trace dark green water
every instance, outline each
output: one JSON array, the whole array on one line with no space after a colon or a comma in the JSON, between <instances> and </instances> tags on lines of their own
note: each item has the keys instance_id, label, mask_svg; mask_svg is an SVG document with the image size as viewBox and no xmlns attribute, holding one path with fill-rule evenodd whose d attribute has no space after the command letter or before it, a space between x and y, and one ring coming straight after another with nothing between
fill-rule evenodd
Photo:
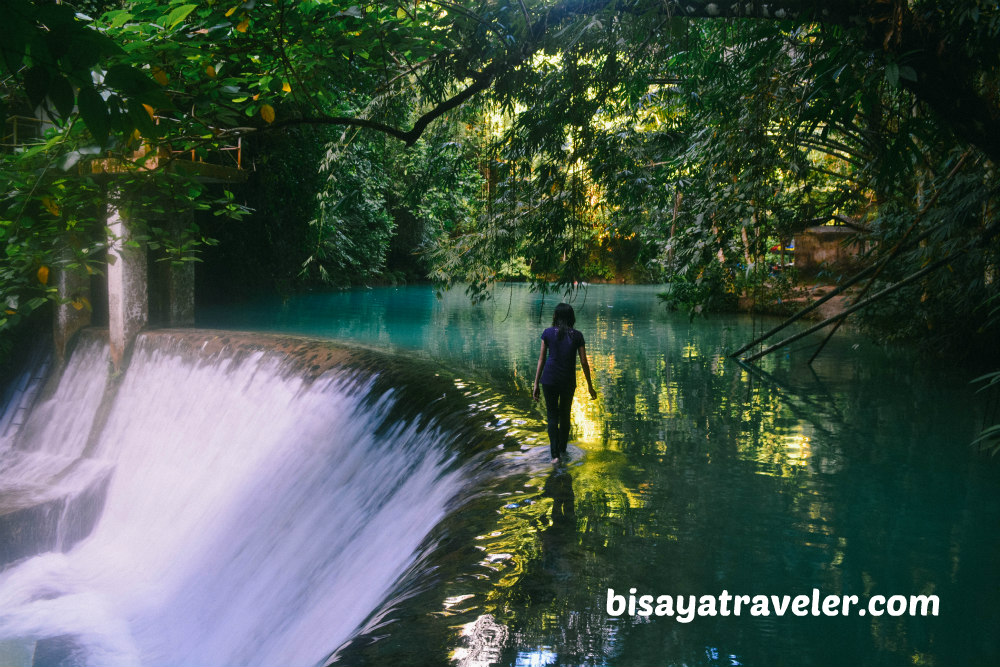
<instances>
[{"instance_id":1,"label":"dark green water","mask_svg":"<svg viewBox=\"0 0 1000 667\"><path fill-rule=\"evenodd\" d=\"M495 460L506 473L483 478L434 534L436 546L421 570L405 581L379 623L337 654L340 664L574 665L1000 665L1000 467L967 447L980 423L980 402L961 373L901 350L885 350L856 335L840 332L810 369L810 339L761 362L762 374L750 373L724 355L773 322L733 316L689 319L665 312L655 299L656 288L593 286L573 299L600 395L593 403L577 390L570 464L561 472L548 467L542 407L528 399L542 330L559 298L535 295L520 287L498 291L496 301L476 308L459 292L437 298L429 287L387 288L316 295L199 312L199 326L293 332L355 341L437 361L467 378L509 444ZM682 623L672 617L610 616L606 610L607 590L642 595L811 595L858 595L862 607L872 595L938 595L939 616L850 616L822 617L722 615Z\"/></svg>"}]
</instances>

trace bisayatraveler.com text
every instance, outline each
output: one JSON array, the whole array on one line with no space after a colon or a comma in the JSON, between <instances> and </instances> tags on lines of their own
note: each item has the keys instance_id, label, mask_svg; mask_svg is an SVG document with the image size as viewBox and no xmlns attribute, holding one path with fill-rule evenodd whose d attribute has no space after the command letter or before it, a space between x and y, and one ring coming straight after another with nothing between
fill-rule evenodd
<instances>
[{"instance_id":1,"label":"bisayatraveler.com text","mask_svg":"<svg viewBox=\"0 0 1000 667\"><path fill-rule=\"evenodd\" d=\"M788 595L734 595L725 590L718 594L697 595L665 595L637 594L637 588L630 588L627 594L617 594L613 588L607 588L606 612L611 616L673 617L677 622L688 623L699 617L734 616L811 616L816 617L855 616L938 616L940 603L938 595L895 595L889 596L873 595L863 600L856 595L823 594L815 587L810 594Z\"/></svg>"}]
</instances>

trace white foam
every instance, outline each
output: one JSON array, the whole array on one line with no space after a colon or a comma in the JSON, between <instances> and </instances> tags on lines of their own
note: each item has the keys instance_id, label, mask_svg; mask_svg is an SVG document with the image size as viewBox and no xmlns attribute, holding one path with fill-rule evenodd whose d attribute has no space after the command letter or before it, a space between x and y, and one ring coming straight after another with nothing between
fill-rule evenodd
<instances>
[{"instance_id":1,"label":"white foam","mask_svg":"<svg viewBox=\"0 0 1000 667\"><path fill-rule=\"evenodd\" d=\"M396 579L414 560L419 545L443 516L445 505L461 486L458 474L444 472L451 454L440 432L406 423L385 424L393 396L366 405L370 385L353 382L332 373L309 385L284 373L276 360L262 355L239 363L197 364L139 345L92 456L115 469L103 515L92 535L68 554L45 554L31 559L0 575L0 640L72 635L94 665L314 665L338 648L385 597ZM80 438L64 439L74 423L89 422L78 410L97 408L88 402L53 403L46 410L47 422L26 445L42 454L61 457L82 451ZM85 350L92 358L62 380L77 383L89 373L92 385L101 385L106 368L102 350Z\"/></svg>"}]
</instances>

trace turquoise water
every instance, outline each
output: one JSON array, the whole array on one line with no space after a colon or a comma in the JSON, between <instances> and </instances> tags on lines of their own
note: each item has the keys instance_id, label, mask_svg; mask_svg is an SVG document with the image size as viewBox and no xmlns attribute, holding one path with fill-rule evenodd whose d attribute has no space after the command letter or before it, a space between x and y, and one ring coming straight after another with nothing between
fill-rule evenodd
<instances>
[{"instance_id":1,"label":"turquoise water","mask_svg":"<svg viewBox=\"0 0 1000 667\"><path fill-rule=\"evenodd\" d=\"M600 395L592 402L577 390L570 464L554 471L547 463L542 405L529 400L541 333L559 299L516 286L498 290L495 301L475 307L458 291L439 297L428 287L362 289L200 311L198 326L289 332L348 340L438 362L470 384L470 397L495 416L489 427L507 439L490 468L434 531L431 559L399 584L368 629L334 656L339 665L1000 665L1000 533L1000 468L968 447L980 420L977 398L960 372L900 350L886 350L857 335L841 331L811 367L805 363L818 339L806 339L762 361L759 371L749 371L725 356L772 322L740 315L695 319L663 310L650 287L593 286L572 296ZM607 608L608 588L617 594L690 595L828 595L886 596L938 595L938 616L792 616L715 615L681 622L670 616L611 616Z\"/></svg>"}]
</instances>

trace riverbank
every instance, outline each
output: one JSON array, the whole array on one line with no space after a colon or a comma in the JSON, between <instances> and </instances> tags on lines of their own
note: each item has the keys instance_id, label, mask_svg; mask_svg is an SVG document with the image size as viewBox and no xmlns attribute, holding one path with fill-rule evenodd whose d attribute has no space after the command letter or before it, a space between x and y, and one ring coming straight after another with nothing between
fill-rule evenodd
<instances>
[{"instance_id":1,"label":"riverbank","mask_svg":"<svg viewBox=\"0 0 1000 667\"><path fill-rule=\"evenodd\" d=\"M837 289L838 285L818 280L804 282L796 287L785 297L776 296L760 300L755 295L741 296L738 301L738 312L750 314L763 314L787 317L819 301ZM854 303L861 291L862 287L854 286L841 293L833 296L805 315L802 319L814 321L821 321L840 314Z\"/></svg>"}]
</instances>

